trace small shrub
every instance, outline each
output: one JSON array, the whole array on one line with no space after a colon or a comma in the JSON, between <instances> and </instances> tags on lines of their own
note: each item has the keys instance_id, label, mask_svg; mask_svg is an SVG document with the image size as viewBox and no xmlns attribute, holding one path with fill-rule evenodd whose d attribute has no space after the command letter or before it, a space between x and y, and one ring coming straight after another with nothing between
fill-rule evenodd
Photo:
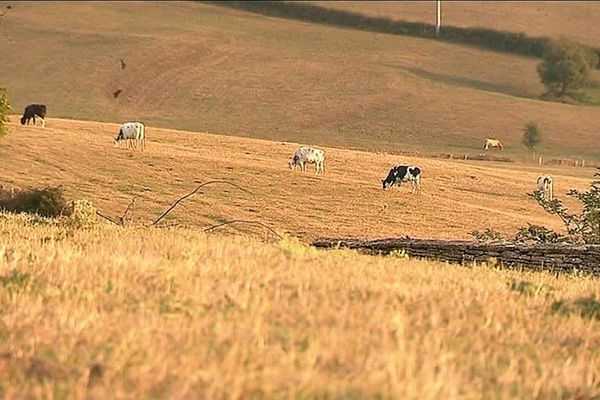
<instances>
[{"instance_id":1,"label":"small shrub","mask_svg":"<svg viewBox=\"0 0 600 400\"><path fill-rule=\"evenodd\" d=\"M595 296L580 298L572 301L562 300L554 302L551 307L551 312L554 313L567 316L573 314L578 315L583 318L594 319L600 320L600 302L595 299Z\"/></svg>"},{"instance_id":2,"label":"small shrub","mask_svg":"<svg viewBox=\"0 0 600 400\"><path fill-rule=\"evenodd\" d=\"M36 214L45 217L56 217L62 215L68 215L69 211L61 187L47 187L45 188L39 188L20 190L16 191L0 188L0 211L5 211L13 213L23 213Z\"/></svg>"},{"instance_id":3,"label":"small shrub","mask_svg":"<svg viewBox=\"0 0 600 400\"><path fill-rule=\"evenodd\" d=\"M473 237L479 242L487 242L500 241L504 240L503 236L498 232L493 229L487 228L482 232L474 230L468 233Z\"/></svg>"},{"instance_id":4,"label":"small shrub","mask_svg":"<svg viewBox=\"0 0 600 400\"><path fill-rule=\"evenodd\" d=\"M539 285L526 281L520 281L512 280L509 286L510 289L519 293L525 296L535 296L540 294L544 292L546 296L550 296L554 290L554 288L550 286L543 284Z\"/></svg>"},{"instance_id":5,"label":"small shrub","mask_svg":"<svg viewBox=\"0 0 600 400\"><path fill-rule=\"evenodd\" d=\"M29 273L14 269L9 274L4 276L0 276L0 287L13 291L17 291L23 288L27 285L30 280L31 276Z\"/></svg>"},{"instance_id":6,"label":"small shrub","mask_svg":"<svg viewBox=\"0 0 600 400\"><path fill-rule=\"evenodd\" d=\"M566 194L576 199L582 204L582 211L578 214L572 213L565 207L560 199L547 200L543 198L542 193L538 190L528 194L530 197L534 198L545 211L560 218L566 231L566 235L555 232L542 226L528 224L528 227L520 227L513 240L523 242L532 241L538 243L559 243L582 244L600 244L600 167L598 167L589 190L582 192L573 188ZM492 229L487 228L485 232L473 231L468 233L481 242L501 240L501 236Z\"/></svg>"},{"instance_id":7,"label":"small shrub","mask_svg":"<svg viewBox=\"0 0 600 400\"><path fill-rule=\"evenodd\" d=\"M11 110L10 104L8 98L6 94L6 89L0 86L0 137L5 136L8 131L5 122L8 122L8 116Z\"/></svg>"},{"instance_id":8,"label":"small shrub","mask_svg":"<svg viewBox=\"0 0 600 400\"><path fill-rule=\"evenodd\" d=\"M534 154L537 147L542 140L542 134L536 122L530 122L525 125L524 132L522 138L522 143Z\"/></svg>"},{"instance_id":9,"label":"small shrub","mask_svg":"<svg viewBox=\"0 0 600 400\"><path fill-rule=\"evenodd\" d=\"M561 219L567 233L564 239L570 243L589 244L600 244L600 168L598 168L594 176L590 189L584 192L574 189L570 190L567 195L575 198L582 204L582 211L578 214L569 212L560 199L545 200L540 192L536 191L528 195L533 197L543 209L551 214L556 215Z\"/></svg>"},{"instance_id":10,"label":"small shrub","mask_svg":"<svg viewBox=\"0 0 600 400\"><path fill-rule=\"evenodd\" d=\"M549 243L563 243L568 241L568 237L565 236L548 229L542 226L536 225L528 224L528 226L519 228L515 237L515 241L522 242Z\"/></svg>"},{"instance_id":11,"label":"small shrub","mask_svg":"<svg viewBox=\"0 0 600 400\"><path fill-rule=\"evenodd\" d=\"M387 256L392 258L396 258L409 259L410 257L408 253L403 249L399 249L401 250L393 250L388 253Z\"/></svg>"},{"instance_id":12,"label":"small shrub","mask_svg":"<svg viewBox=\"0 0 600 400\"><path fill-rule=\"evenodd\" d=\"M96 214L96 209L91 201L85 200L78 200L74 201L70 211L70 215L68 216L67 223L70 226L76 228L90 228L98 224L98 220Z\"/></svg>"}]
</instances>

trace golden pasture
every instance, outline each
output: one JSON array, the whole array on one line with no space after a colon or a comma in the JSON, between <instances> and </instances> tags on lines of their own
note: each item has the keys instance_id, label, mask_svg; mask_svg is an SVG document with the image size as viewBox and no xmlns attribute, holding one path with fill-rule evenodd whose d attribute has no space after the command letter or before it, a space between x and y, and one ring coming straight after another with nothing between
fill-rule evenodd
<instances>
[{"instance_id":1,"label":"golden pasture","mask_svg":"<svg viewBox=\"0 0 600 400\"><path fill-rule=\"evenodd\" d=\"M318 236L396 237L466 239L470 230L492 228L508 236L529 222L560 230L562 225L528 197L541 173L553 175L555 196L564 199L569 188L588 189L595 169L536 166L520 142L524 123L537 120L544 134L541 155L598 161L598 108L539 101L543 88L534 69L539 60L425 39L370 33L268 17L196 2L17 2L5 17L13 43L0 37L0 85L5 86L17 115L27 103L48 104L46 128L19 125L19 115L11 116L8 135L0 140L1 185L18 188L61 185L69 199L88 199L105 215L118 218L135 197L124 229L100 220L84 230L61 220L0 213L0 398L7 399L163 399L363 399L598 398L600 394L600 340L597 278L510 271L483 265L456 266L395 256L365 256L348 250L318 251L307 244ZM507 18L504 4L492 11L486 3L445 3L446 22L465 27L483 23L499 29L520 30L523 18L548 10L543 23L526 25L528 35L564 33L593 46L594 13L579 4L511 3L519 15ZM479 154L485 137L501 138L513 163L467 161L405 156L403 150ZM421 195L411 196L409 184L383 192L381 182L393 164L418 165L423 171ZM291 171L287 164L298 145L314 145L326 150L325 173ZM146 121L147 147L144 152L112 147L121 121ZM208 185L174 209L156 228L147 226L177 199L210 180L228 181L252 193L224 184ZM404 3L388 2L388 16L419 21L428 5L416 3L407 18ZM340 2L327 5L378 15L381 4ZM237 223L206 233L204 228L231 220L258 221L275 230L283 240L259 225ZM564 204L576 210L577 204L567 197Z\"/></svg>"},{"instance_id":2,"label":"golden pasture","mask_svg":"<svg viewBox=\"0 0 600 400\"><path fill-rule=\"evenodd\" d=\"M147 126L147 150L142 152L113 147L112 141L120 125L49 118L45 129L19 125L17 116L9 125L11 133L4 138L0 150L5 184L16 187L44 185L63 185L69 197L89 199L105 214L113 216L121 215L133 197L138 196L130 214L133 224L149 223L178 198L195 189L197 181L226 180L251 191L253 196L225 185L211 185L176 208L164 221L204 227L230 219L258 220L283 233L288 233L307 240L326 235L371 237L402 236L437 238L468 238L468 231L490 227L509 235L529 222L559 229L559 220L547 214L526 194L536 189L536 177L544 171L555 176L555 195L561 197L571 188L587 189L594 172L592 168L550 168L507 163L471 162L409 157L326 147L325 174L316 176L312 164L306 173L290 170L287 164L298 144L162 129ZM383 192L381 181L394 164L416 164L423 169L422 195L410 195L410 184ZM231 226L226 229L248 230L249 226ZM255 227L250 229L258 234L266 233Z\"/></svg>"},{"instance_id":3,"label":"golden pasture","mask_svg":"<svg viewBox=\"0 0 600 400\"><path fill-rule=\"evenodd\" d=\"M597 321L576 304L588 304L598 291L598 279L554 276L546 273L521 273L482 266L464 267L392 257L362 256L350 251L317 251L289 238L272 245L243 237L208 236L193 228L120 228L104 225L82 231L31 217L0 215L0 396L5 399L64 399L68 398L113 399L264 399L365 398L448 399L514 398L523 399L568 398L591 399L600 394L600 332Z\"/></svg>"}]
</instances>

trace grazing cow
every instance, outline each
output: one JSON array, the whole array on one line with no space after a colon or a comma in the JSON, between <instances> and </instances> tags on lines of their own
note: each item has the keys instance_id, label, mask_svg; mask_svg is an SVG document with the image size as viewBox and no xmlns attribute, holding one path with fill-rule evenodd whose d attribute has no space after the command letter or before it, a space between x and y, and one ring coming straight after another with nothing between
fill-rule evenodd
<instances>
[{"instance_id":1,"label":"grazing cow","mask_svg":"<svg viewBox=\"0 0 600 400\"><path fill-rule=\"evenodd\" d=\"M553 178L548 175L543 175L538 177L537 182L538 189L541 193L544 200L552 201L553 197Z\"/></svg>"},{"instance_id":2,"label":"grazing cow","mask_svg":"<svg viewBox=\"0 0 600 400\"><path fill-rule=\"evenodd\" d=\"M394 166L389 172L386 178L381 181L384 189L388 188L392 186L397 183L399 189L403 181L411 181L411 194L421 194L421 169L416 166Z\"/></svg>"},{"instance_id":3,"label":"grazing cow","mask_svg":"<svg viewBox=\"0 0 600 400\"><path fill-rule=\"evenodd\" d=\"M135 149L139 146L143 151L145 148L145 127L144 123L140 122L125 122L121 127L118 134L114 140L115 147L118 147L120 141L125 140L126 142L126 148L129 148L130 140L133 149Z\"/></svg>"},{"instance_id":4,"label":"grazing cow","mask_svg":"<svg viewBox=\"0 0 600 400\"><path fill-rule=\"evenodd\" d=\"M24 113L20 121L22 125L29 125L30 120L33 119L34 126L36 126L36 116L41 119L41 126L45 128L45 120L47 109L46 105L40 104L30 104L25 108Z\"/></svg>"},{"instance_id":5,"label":"grazing cow","mask_svg":"<svg viewBox=\"0 0 600 400\"><path fill-rule=\"evenodd\" d=\"M295 151L292 159L289 163L289 168L295 170L296 166L300 166L301 171L304 172L306 171L306 164L315 164L316 174L322 173L324 172L324 168L325 152L321 149L309 147L302 147Z\"/></svg>"},{"instance_id":6,"label":"grazing cow","mask_svg":"<svg viewBox=\"0 0 600 400\"><path fill-rule=\"evenodd\" d=\"M499 141L500 140L487 138L485 142L484 149L484 150L488 150L490 148L498 148L499 150L503 150L503 144Z\"/></svg>"}]
</instances>

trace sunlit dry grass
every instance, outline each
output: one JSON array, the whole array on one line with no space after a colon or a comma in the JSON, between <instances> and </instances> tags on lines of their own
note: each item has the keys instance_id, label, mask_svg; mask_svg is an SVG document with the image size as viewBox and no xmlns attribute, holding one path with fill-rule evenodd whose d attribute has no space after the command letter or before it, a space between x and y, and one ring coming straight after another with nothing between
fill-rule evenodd
<instances>
[{"instance_id":1,"label":"sunlit dry grass","mask_svg":"<svg viewBox=\"0 0 600 400\"><path fill-rule=\"evenodd\" d=\"M362 256L350 251L319 252L289 239L268 245L244 237L208 236L189 229L122 229L101 225L91 230L72 230L37 219L0 215L0 397L7 399L38 398L278 398L514 398L557 398L600 395L600 332L598 318L552 313L552 305L559 300L572 301L598 295L598 280L584 277L556 277L543 273L521 273L484 267L461 267L401 258Z\"/></svg>"},{"instance_id":2,"label":"sunlit dry grass","mask_svg":"<svg viewBox=\"0 0 600 400\"><path fill-rule=\"evenodd\" d=\"M134 224L146 223L153 220L172 203L195 187L195 181L228 180L251 191L254 196L224 185L209 186L177 207L164 221L191 224L199 229L229 219L259 220L277 230L308 240L321 236L359 236L363 237L404 236L431 238L469 238L468 231L492 228L509 235L528 223L540 224L553 229L561 229L559 220L544 212L526 193L533 191L538 174L549 173L554 176L554 194L562 199L570 188L587 189L595 171L591 168L555 168L502 163L451 161L322 147L326 150L325 174L316 176L313 169L306 173L290 170L286 164L299 143L280 142L162 129L149 126L146 131L148 138L145 152L113 148L112 141L120 125L49 118L45 129L9 124L10 134L4 138L0 147L0 158L3 162L3 184L18 187L49 185L63 185L69 198L89 199L104 213L111 216L121 215L132 198L138 196L129 216ZM394 164L419 165L423 171L422 196L411 196L408 187L383 192L380 181ZM266 229L243 225L234 225L223 229L265 234ZM565 203L570 207L575 205L573 201Z\"/></svg>"}]
</instances>

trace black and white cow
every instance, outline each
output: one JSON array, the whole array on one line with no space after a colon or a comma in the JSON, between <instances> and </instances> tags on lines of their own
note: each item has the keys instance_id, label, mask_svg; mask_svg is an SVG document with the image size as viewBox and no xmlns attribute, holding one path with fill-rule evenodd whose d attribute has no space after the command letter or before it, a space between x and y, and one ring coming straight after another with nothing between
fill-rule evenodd
<instances>
[{"instance_id":1,"label":"black and white cow","mask_svg":"<svg viewBox=\"0 0 600 400\"><path fill-rule=\"evenodd\" d=\"M542 195L542 199L552 201L553 199L553 178L549 175L543 175L538 177L537 182L538 189Z\"/></svg>"},{"instance_id":2,"label":"black and white cow","mask_svg":"<svg viewBox=\"0 0 600 400\"><path fill-rule=\"evenodd\" d=\"M45 120L47 109L46 105L40 104L30 104L25 108L24 113L20 121L22 125L29 125L30 120L33 119L34 127L36 124L36 116L40 118L41 120L42 127L45 127Z\"/></svg>"},{"instance_id":3,"label":"black and white cow","mask_svg":"<svg viewBox=\"0 0 600 400\"><path fill-rule=\"evenodd\" d=\"M128 148L131 140L132 149L135 149L139 146L141 150L145 150L145 124L141 122L125 122L121 127L117 135L114 140L115 147L118 147L121 141L125 140L126 144L126 148Z\"/></svg>"},{"instance_id":4,"label":"black and white cow","mask_svg":"<svg viewBox=\"0 0 600 400\"><path fill-rule=\"evenodd\" d=\"M410 181L412 190L411 191L412 194L420 194L421 190L420 184L421 176L421 169L416 166L404 166L402 165L391 168L386 178L381 181L383 186L384 190L391 187L395 184L397 184L400 190L401 183L405 181Z\"/></svg>"}]
</instances>

